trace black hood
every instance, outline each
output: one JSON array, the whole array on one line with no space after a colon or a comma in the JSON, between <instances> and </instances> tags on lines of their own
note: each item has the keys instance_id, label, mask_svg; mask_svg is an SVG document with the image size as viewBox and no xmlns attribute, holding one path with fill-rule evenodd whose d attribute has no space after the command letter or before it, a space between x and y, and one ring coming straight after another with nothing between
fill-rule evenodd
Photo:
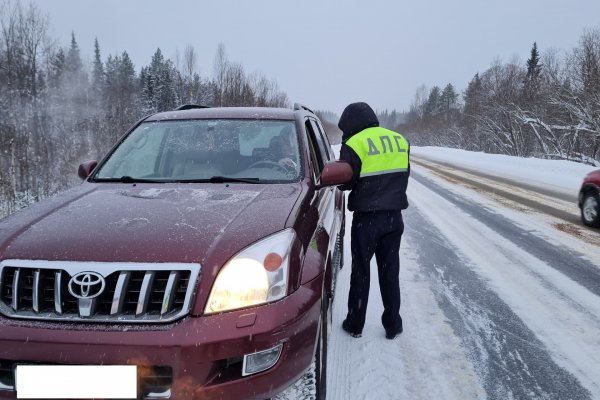
<instances>
[{"instance_id":1,"label":"black hood","mask_svg":"<svg viewBox=\"0 0 600 400\"><path fill-rule=\"evenodd\" d=\"M379 122L375 113L371 107L367 103L361 102L349 104L344 110L339 121L338 126L343 132L342 140L345 141L357 133L367 128L379 126Z\"/></svg>"}]
</instances>

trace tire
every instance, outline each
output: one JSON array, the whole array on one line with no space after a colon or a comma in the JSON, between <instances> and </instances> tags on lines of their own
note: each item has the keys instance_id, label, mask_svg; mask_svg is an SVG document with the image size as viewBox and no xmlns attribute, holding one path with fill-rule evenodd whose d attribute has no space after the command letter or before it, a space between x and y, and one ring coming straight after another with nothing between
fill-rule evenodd
<instances>
[{"instance_id":1,"label":"tire","mask_svg":"<svg viewBox=\"0 0 600 400\"><path fill-rule=\"evenodd\" d=\"M321 311L320 326L318 338L318 342L315 357L315 370L316 388L317 400L326 400L327 378L327 359L328 339L331 326L332 313L331 310L331 304L325 292L323 296Z\"/></svg>"},{"instance_id":2,"label":"tire","mask_svg":"<svg viewBox=\"0 0 600 400\"><path fill-rule=\"evenodd\" d=\"M599 194L594 192L589 191L584 194L581 205L581 214L582 222L586 225L592 227L600 227L600 198Z\"/></svg>"},{"instance_id":3,"label":"tire","mask_svg":"<svg viewBox=\"0 0 600 400\"><path fill-rule=\"evenodd\" d=\"M343 265L343 252L345 228L345 220L343 220L341 229L337 236L334 249L332 256L331 271L331 286L329 289L329 301L332 305L334 299L338 273L342 269Z\"/></svg>"},{"instance_id":4,"label":"tire","mask_svg":"<svg viewBox=\"0 0 600 400\"><path fill-rule=\"evenodd\" d=\"M338 236L339 247L338 245L339 253L339 269L341 270L344 264L344 247L345 227L345 216L342 222L342 226Z\"/></svg>"},{"instance_id":5,"label":"tire","mask_svg":"<svg viewBox=\"0 0 600 400\"><path fill-rule=\"evenodd\" d=\"M337 278L338 274L341 269L343 261L343 238L340 233L337 238L332 256L331 269L331 282L330 287L327 293L329 297L329 301L332 302L335 295L335 291L337 282Z\"/></svg>"},{"instance_id":6,"label":"tire","mask_svg":"<svg viewBox=\"0 0 600 400\"><path fill-rule=\"evenodd\" d=\"M343 248L344 236L342 231L338 235L335 246L333 258L333 264L337 271L341 270L343 266Z\"/></svg>"}]
</instances>

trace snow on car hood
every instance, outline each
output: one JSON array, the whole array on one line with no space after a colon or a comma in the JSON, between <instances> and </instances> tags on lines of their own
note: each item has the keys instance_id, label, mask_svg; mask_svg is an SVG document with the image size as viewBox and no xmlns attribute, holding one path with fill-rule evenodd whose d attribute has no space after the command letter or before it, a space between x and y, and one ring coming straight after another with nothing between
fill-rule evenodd
<instances>
[{"instance_id":1,"label":"snow on car hood","mask_svg":"<svg viewBox=\"0 0 600 400\"><path fill-rule=\"evenodd\" d=\"M301 184L272 185L216 184L173 185L169 184L154 185L148 184L129 185L121 184L84 184L78 188L24 210L0 222L0 258L5 259L28 259L121 262L203 262L210 253L220 253L219 259L226 259L247 245L269 234L282 229L301 191Z\"/></svg>"}]
</instances>

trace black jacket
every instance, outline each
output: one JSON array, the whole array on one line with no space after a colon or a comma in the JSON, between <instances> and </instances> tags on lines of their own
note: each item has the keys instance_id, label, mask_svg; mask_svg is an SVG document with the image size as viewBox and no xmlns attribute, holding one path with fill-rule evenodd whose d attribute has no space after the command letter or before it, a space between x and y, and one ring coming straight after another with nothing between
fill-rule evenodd
<instances>
[{"instance_id":1,"label":"black jacket","mask_svg":"<svg viewBox=\"0 0 600 400\"><path fill-rule=\"evenodd\" d=\"M380 126L375 113L368 104L360 102L351 104L345 108L337 126L343 131L340 159L349 163L353 171L353 178L351 183L340 186L340 190L351 190L348 201L348 210L353 211L366 212L371 211L400 210L408 208L406 192L410 170L410 164L407 172L402 172L364 177L359 179L362 163L359 157L353 149L345 144L348 139L365 129Z\"/></svg>"}]
</instances>

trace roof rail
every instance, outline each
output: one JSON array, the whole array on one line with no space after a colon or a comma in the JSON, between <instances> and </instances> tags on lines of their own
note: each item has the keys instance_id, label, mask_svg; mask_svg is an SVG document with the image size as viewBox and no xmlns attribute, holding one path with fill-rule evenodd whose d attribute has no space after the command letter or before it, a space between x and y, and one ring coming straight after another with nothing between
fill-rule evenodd
<instances>
[{"instance_id":1,"label":"roof rail","mask_svg":"<svg viewBox=\"0 0 600 400\"><path fill-rule=\"evenodd\" d=\"M191 104L184 104L174 110L176 111L180 111L184 110L197 109L210 108L210 106L201 105Z\"/></svg>"},{"instance_id":2,"label":"roof rail","mask_svg":"<svg viewBox=\"0 0 600 400\"><path fill-rule=\"evenodd\" d=\"M294 110L302 110L302 109L310 112L314 114L314 112L312 110L305 106L299 103L294 103Z\"/></svg>"}]
</instances>

